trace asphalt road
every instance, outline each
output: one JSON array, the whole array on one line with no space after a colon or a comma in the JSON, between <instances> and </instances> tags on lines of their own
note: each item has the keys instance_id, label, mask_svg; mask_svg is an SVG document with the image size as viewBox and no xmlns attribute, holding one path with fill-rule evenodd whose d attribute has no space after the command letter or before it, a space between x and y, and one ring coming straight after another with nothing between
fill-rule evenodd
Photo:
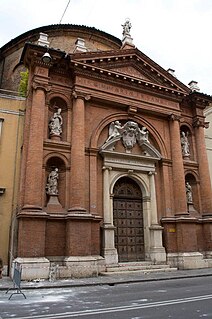
<instances>
[{"instance_id":1,"label":"asphalt road","mask_svg":"<svg viewBox=\"0 0 212 319\"><path fill-rule=\"evenodd\" d=\"M179 279L150 282L146 282L125 284L105 285L99 286L57 289L23 290L26 295L26 299L21 295L14 295L9 301L10 292L6 295L4 290L0 292L0 318L3 319L9 318L24 319L34 318L39 319L66 319L70 318L99 319L111 319L115 318L120 319L154 319L164 319L168 318L179 319L212 318L212 276L208 277L201 277L186 279Z\"/></svg>"}]
</instances>

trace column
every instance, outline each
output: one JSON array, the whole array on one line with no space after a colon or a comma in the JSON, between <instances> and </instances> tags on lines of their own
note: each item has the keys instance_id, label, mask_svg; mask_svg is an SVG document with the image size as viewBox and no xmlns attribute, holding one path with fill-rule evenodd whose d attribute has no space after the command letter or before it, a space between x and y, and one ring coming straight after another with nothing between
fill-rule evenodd
<instances>
[{"instance_id":1,"label":"column","mask_svg":"<svg viewBox=\"0 0 212 319\"><path fill-rule=\"evenodd\" d=\"M106 264L108 265L117 264L118 262L118 257L117 250L114 245L114 234L115 228L113 224L112 223L112 208L113 210L111 203L112 199L110 197L110 191L109 193L110 185L110 171L113 169L110 167L105 167L104 165L103 170L103 212L104 216L103 233L103 250Z\"/></svg>"},{"instance_id":2,"label":"column","mask_svg":"<svg viewBox=\"0 0 212 319\"><path fill-rule=\"evenodd\" d=\"M91 214L97 215L97 158L98 150L94 149L90 149L89 154L90 175L90 186L89 184L90 190L90 196L89 201L90 199L90 210Z\"/></svg>"},{"instance_id":3,"label":"column","mask_svg":"<svg viewBox=\"0 0 212 319\"><path fill-rule=\"evenodd\" d=\"M201 200L202 212L205 215L212 215L212 194L210 176L209 167L205 142L204 126L204 122L203 121L199 121L195 123L194 122L196 143L197 155L199 166L200 189Z\"/></svg>"},{"instance_id":4,"label":"column","mask_svg":"<svg viewBox=\"0 0 212 319\"><path fill-rule=\"evenodd\" d=\"M26 155L23 159L23 168L25 168L22 179L23 181L23 207L21 212L17 216L19 221L18 226L18 243L17 252L18 256L17 261L21 263L23 271L23 278L36 278L37 275L40 278L48 278L49 261L45 257L46 218L47 214L42 211L42 196L44 191L43 170L43 149L45 118L45 94L48 89L48 69L38 66L35 69L35 75L33 79L32 90L32 97L29 101L26 123L26 133L28 138L24 140L24 146Z\"/></svg>"},{"instance_id":5,"label":"column","mask_svg":"<svg viewBox=\"0 0 212 319\"><path fill-rule=\"evenodd\" d=\"M156 194L155 187L155 172L150 171L148 175L149 175L150 194L151 198L151 225L158 225L157 210Z\"/></svg>"},{"instance_id":6,"label":"column","mask_svg":"<svg viewBox=\"0 0 212 319\"><path fill-rule=\"evenodd\" d=\"M69 211L76 213L86 213L85 204L85 102L86 96L77 92L73 92L74 101L73 99L72 126L71 149L71 156L70 189L71 194L70 198L70 207Z\"/></svg>"},{"instance_id":7,"label":"column","mask_svg":"<svg viewBox=\"0 0 212 319\"><path fill-rule=\"evenodd\" d=\"M170 120L170 133L171 145L172 161L172 165L173 187L174 197L175 211L175 215L188 215L187 208L186 194L185 187L185 179L183 161L181 148L180 135L179 117L175 116L176 115L171 115Z\"/></svg>"},{"instance_id":8,"label":"column","mask_svg":"<svg viewBox=\"0 0 212 319\"><path fill-rule=\"evenodd\" d=\"M109 180L109 170L111 170L111 168L109 167L105 167L104 165L103 170L103 208L104 220L104 224L112 224L111 216L110 211L110 196L109 189L110 185Z\"/></svg>"},{"instance_id":9,"label":"column","mask_svg":"<svg viewBox=\"0 0 212 319\"><path fill-rule=\"evenodd\" d=\"M23 210L30 211L36 211L42 210L42 203L43 181L42 171L43 161L43 147L44 129L45 107L45 88L41 86L36 86L35 84L32 99L31 109L30 116L29 135L28 144L24 146L27 147L26 166L25 180L24 195L24 205Z\"/></svg>"},{"instance_id":10,"label":"column","mask_svg":"<svg viewBox=\"0 0 212 319\"><path fill-rule=\"evenodd\" d=\"M165 250L162 244L162 232L163 228L158 224L157 209L156 193L155 188L155 172L150 171L148 175L149 175L150 196L151 204L151 225L149 229L150 229L150 259L156 263L165 263L166 259L166 255Z\"/></svg>"},{"instance_id":11,"label":"column","mask_svg":"<svg viewBox=\"0 0 212 319\"><path fill-rule=\"evenodd\" d=\"M171 193L172 189L170 183L169 172L171 169L171 165L170 163L163 160L162 165L163 182L164 200L163 207L165 216L169 216L173 215L173 206Z\"/></svg>"}]
</instances>

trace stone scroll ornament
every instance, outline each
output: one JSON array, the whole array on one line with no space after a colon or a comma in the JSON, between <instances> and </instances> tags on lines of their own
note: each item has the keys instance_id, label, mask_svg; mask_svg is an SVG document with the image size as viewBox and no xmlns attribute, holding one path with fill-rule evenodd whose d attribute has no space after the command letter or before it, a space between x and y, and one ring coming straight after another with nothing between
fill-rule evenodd
<instances>
[{"instance_id":1,"label":"stone scroll ornament","mask_svg":"<svg viewBox=\"0 0 212 319\"><path fill-rule=\"evenodd\" d=\"M50 136L61 136L62 132L62 129L63 119L61 115L61 108L58 108L57 110L50 119L49 122L49 126Z\"/></svg>"},{"instance_id":2,"label":"stone scroll ornament","mask_svg":"<svg viewBox=\"0 0 212 319\"><path fill-rule=\"evenodd\" d=\"M123 127L119 121L115 121L110 124L109 129L109 136L107 140L105 141L107 142L117 137L120 137L125 148L127 153L130 153L137 141L140 146L141 146L143 142L148 142L149 144L148 135L149 137L149 133L146 128L146 127L139 128L138 124L136 122L130 121L126 122Z\"/></svg>"},{"instance_id":3,"label":"stone scroll ornament","mask_svg":"<svg viewBox=\"0 0 212 319\"><path fill-rule=\"evenodd\" d=\"M51 195L58 195L58 178L59 180L58 168L55 168L55 169L51 171L48 177L48 180L46 186L46 194Z\"/></svg>"}]
</instances>

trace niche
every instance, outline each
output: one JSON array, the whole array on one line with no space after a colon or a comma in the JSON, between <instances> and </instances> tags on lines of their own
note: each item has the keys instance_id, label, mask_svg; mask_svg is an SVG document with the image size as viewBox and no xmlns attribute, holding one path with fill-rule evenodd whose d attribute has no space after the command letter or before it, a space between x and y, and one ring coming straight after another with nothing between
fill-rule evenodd
<instances>
[{"instance_id":1,"label":"niche","mask_svg":"<svg viewBox=\"0 0 212 319\"><path fill-rule=\"evenodd\" d=\"M60 204L63 208L65 207L66 199L66 191L65 193L66 187L66 167L64 161L59 157L56 156L49 158L46 164L45 177L45 205L46 207L52 194L57 198ZM55 184L53 189L48 186L49 182L48 181L49 176L51 172L55 172L57 173L56 184Z\"/></svg>"},{"instance_id":2,"label":"niche","mask_svg":"<svg viewBox=\"0 0 212 319\"><path fill-rule=\"evenodd\" d=\"M192 141L192 135L190 130L186 125L182 125L184 126L181 126L180 131L181 145L182 155L184 160L193 160L194 158L193 148Z\"/></svg>"},{"instance_id":3,"label":"niche","mask_svg":"<svg viewBox=\"0 0 212 319\"><path fill-rule=\"evenodd\" d=\"M195 177L192 173L188 173L185 177L186 186L187 202L188 211L189 213L194 215L198 214L199 210L199 197L198 184Z\"/></svg>"},{"instance_id":4,"label":"niche","mask_svg":"<svg viewBox=\"0 0 212 319\"><path fill-rule=\"evenodd\" d=\"M48 138L52 140L61 141L66 141L67 139L67 105L65 101L61 98L59 97L55 97L50 100L50 102L48 110L48 117L47 134Z\"/></svg>"}]
</instances>

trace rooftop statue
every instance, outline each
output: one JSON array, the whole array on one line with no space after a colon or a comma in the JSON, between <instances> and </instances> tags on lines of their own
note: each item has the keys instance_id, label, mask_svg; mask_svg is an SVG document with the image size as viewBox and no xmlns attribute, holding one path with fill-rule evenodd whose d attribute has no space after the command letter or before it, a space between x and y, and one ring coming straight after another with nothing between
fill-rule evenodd
<instances>
[{"instance_id":1,"label":"rooftop statue","mask_svg":"<svg viewBox=\"0 0 212 319\"><path fill-rule=\"evenodd\" d=\"M132 26L129 19L126 19L125 23L122 25L123 28L123 32L122 33L124 37L127 36L132 36L130 34L130 30Z\"/></svg>"}]
</instances>

